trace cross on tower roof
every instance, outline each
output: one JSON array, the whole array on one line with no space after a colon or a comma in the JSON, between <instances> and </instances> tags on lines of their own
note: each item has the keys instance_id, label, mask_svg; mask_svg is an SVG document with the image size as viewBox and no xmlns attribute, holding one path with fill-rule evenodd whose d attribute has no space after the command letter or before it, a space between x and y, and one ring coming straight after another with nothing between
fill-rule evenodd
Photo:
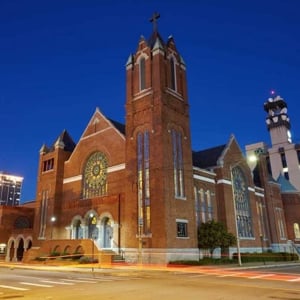
<instances>
[{"instance_id":1,"label":"cross on tower roof","mask_svg":"<svg viewBox=\"0 0 300 300\"><path fill-rule=\"evenodd\" d=\"M149 20L152 24L153 22L153 31L156 32L157 30L157 21L159 17L160 19L160 14L156 12L155 12Z\"/></svg>"}]
</instances>

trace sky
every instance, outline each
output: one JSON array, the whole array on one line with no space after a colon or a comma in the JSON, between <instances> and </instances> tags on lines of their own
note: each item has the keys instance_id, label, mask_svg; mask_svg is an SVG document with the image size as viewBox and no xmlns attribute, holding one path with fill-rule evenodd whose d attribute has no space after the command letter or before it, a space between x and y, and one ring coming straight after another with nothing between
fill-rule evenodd
<instances>
[{"instance_id":1,"label":"sky","mask_svg":"<svg viewBox=\"0 0 300 300\"><path fill-rule=\"evenodd\" d=\"M242 149L248 144L264 141L270 145L270 137L265 124L266 114L263 109L263 104L270 96L270 91L274 90L287 101L294 143L300 142L300 126L298 117L300 113L300 54L300 0L294 0L142 0L38 0L0 0L0 121L1 125L0 148L0 170L24 177L21 202L35 199L39 151L43 144L51 145L65 128L77 144L97 106L106 117L125 123L125 64L130 54L135 52L141 35L147 38L152 34L152 24L148 21L154 12L159 12L158 30L163 39L173 36L178 50L186 63L190 109L192 144L193 150L201 150L227 143L233 133Z\"/></svg>"}]
</instances>

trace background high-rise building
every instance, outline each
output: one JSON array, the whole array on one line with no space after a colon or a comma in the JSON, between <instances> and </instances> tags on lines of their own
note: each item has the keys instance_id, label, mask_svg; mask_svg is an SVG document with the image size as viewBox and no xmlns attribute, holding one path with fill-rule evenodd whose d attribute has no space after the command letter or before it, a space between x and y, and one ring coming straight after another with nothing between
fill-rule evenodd
<instances>
[{"instance_id":1,"label":"background high-rise building","mask_svg":"<svg viewBox=\"0 0 300 300\"><path fill-rule=\"evenodd\" d=\"M20 204L21 192L23 177L17 176L0 171L0 205L16 206Z\"/></svg>"}]
</instances>

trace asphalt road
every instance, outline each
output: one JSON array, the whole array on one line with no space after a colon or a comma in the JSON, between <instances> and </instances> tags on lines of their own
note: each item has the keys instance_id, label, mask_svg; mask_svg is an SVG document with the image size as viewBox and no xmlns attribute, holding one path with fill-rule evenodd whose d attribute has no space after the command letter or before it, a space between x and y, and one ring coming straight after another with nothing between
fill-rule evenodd
<instances>
[{"instance_id":1,"label":"asphalt road","mask_svg":"<svg viewBox=\"0 0 300 300\"><path fill-rule=\"evenodd\" d=\"M247 300L251 299L286 300L300 300L300 266L295 266L274 268L239 270L211 268L182 268L166 271L140 270L99 270L71 271L37 270L0 267L0 299L61 300L95 299L107 300L130 300L136 299L153 300L171 299L175 300L180 299L197 300L201 299L216 300Z\"/></svg>"}]
</instances>

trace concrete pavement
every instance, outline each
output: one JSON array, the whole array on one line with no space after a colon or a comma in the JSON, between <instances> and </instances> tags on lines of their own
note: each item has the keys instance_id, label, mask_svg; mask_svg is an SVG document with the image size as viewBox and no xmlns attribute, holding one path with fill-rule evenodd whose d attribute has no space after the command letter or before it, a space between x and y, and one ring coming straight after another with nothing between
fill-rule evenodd
<instances>
[{"instance_id":1,"label":"concrete pavement","mask_svg":"<svg viewBox=\"0 0 300 300\"><path fill-rule=\"evenodd\" d=\"M13 269L15 268L30 269L58 271L85 272L99 272L103 273L120 272L120 271L125 272L158 271L172 272L176 271L189 272L196 272L200 270L211 269L242 270L245 269L268 268L276 267L281 266L300 266L300 261L284 262L249 263L245 263L240 266L238 264L218 265L189 266L185 265L156 265L141 264L143 265L135 264L119 264L103 265L98 263L92 264L79 264L75 263L71 264L67 264L64 262L50 262L26 264L21 262L12 263L14 262L7 263L7 262L0 261L0 268L6 268Z\"/></svg>"}]
</instances>

